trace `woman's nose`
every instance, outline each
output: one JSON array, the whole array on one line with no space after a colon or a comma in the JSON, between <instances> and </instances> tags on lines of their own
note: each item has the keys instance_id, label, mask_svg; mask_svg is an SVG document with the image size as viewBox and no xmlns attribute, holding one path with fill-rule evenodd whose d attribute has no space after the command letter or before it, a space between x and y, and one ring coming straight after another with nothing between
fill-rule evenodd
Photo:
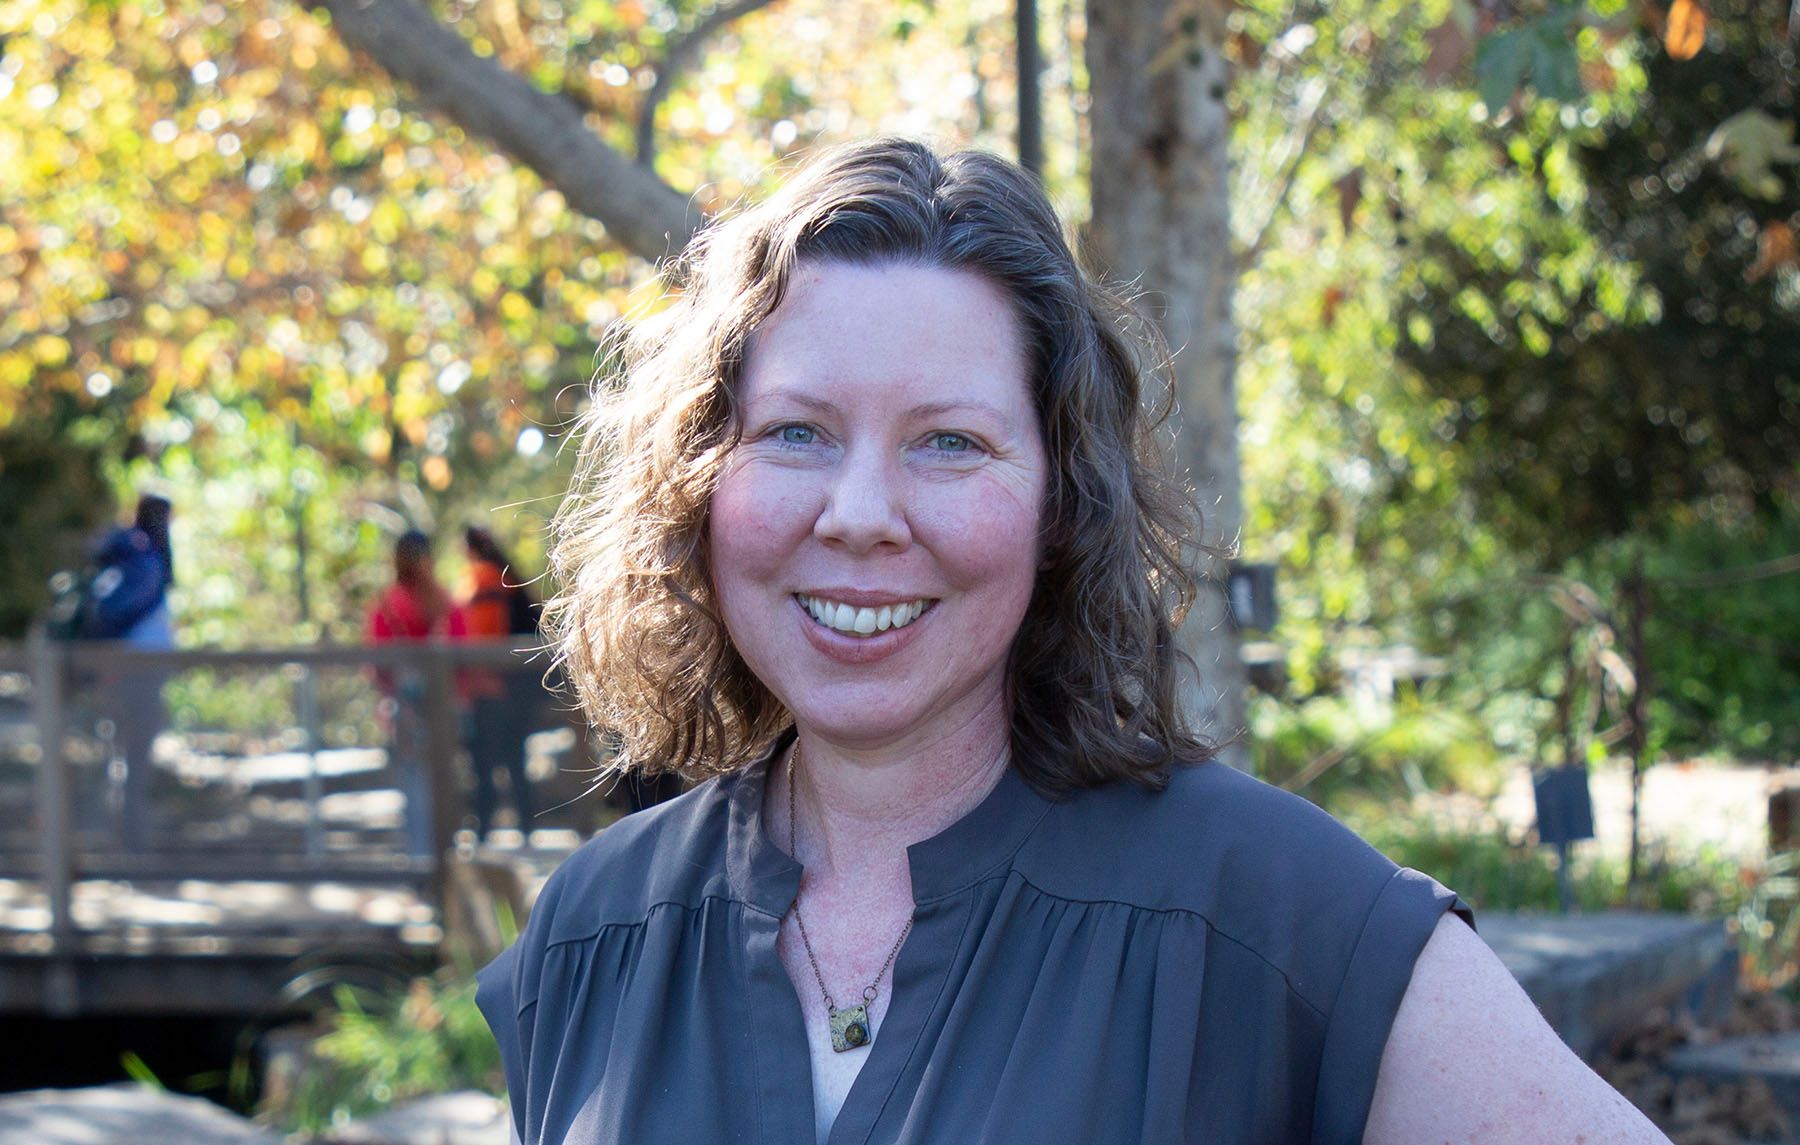
<instances>
[{"instance_id":1,"label":"woman's nose","mask_svg":"<svg viewBox=\"0 0 1800 1145\"><path fill-rule=\"evenodd\" d=\"M832 474L825 502L813 530L820 539L844 545L853 552L868 552L884 545L905 547L911 540L902 492L903 476L894 460L876 455L876 450L850 450Z\"/></svg>"}]
</instances>

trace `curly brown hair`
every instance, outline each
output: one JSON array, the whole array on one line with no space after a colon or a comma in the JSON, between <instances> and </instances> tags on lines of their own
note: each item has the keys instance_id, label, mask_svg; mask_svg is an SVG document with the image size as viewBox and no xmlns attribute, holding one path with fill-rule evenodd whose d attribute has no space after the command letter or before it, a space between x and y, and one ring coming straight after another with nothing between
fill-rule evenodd
<instances>
[{"instance_id":1,"label":"curly brown hair","mask_svg":"<svg viewBox=\"0 0 1800 1145\"><path fill-rule=\"evenodd\" d=\"M974 272L1000 287L1017 311L1051 474L1044 508L1046 559L1009 657L1013 759L1025 778L1051 794L1125 778L1159 786L1176 760L1209 753L1180 710L1179 673L1189 664L1174 635L1197 589L1186 559L1198 533L1198 512L1188 491L1170 474L1157 433L1168 413L1167 351L1152 329L1083 273L1036 178L1003 159L972 149L941 155L919 142L879 137L835 148L806 165L773 196L701 232L671 271L675 295L667 307L620 338L621 368L602 374L582 423L577 473L553 524L552 567L561 590L546 606L546 630L589 718L618 742L615 769L678 773L690 779L734 771L768 748L792 717L739 657L720 615L707 558L708 505L723 461L736 442L738 389L751 334L778 306L802 262L900 263ZM1145 380L1160 383L1159 401L1147 400Z\"/></svg>"}]
</instances>

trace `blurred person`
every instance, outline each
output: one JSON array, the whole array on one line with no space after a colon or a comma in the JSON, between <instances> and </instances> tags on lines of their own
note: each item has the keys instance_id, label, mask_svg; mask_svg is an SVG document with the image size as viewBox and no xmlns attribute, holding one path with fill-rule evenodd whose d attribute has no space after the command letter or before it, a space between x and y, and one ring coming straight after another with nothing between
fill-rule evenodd
<instances>
[{"instance_id":1,"label":"blurred person","mask_svg":"<svg viewBox=\"0 0 1800 1145\"><path fill-rule=\"evenodd\" d=\"M132 524L109 529L92 554L95 571L82 603L79 633L83 639L115 641L146 651L167 651L174 647L168 592L174 581L170 526L173 503L158 494L141 494ZM102 710L111 718L123 774L120 809L120 838L125 850L135 854L148 848L151 835L151 794L154 742L166 722L162 694L168 675L165 669L127 664L112 667L99 678Z\"/></svg>"},{"instance_id":2,"label":"blurred person","mask_svg":"<svg viewBox=\"0 0 1800 1145\"><path fill-rule=\"evenodd\" d=\"M404 532L396 541L393 556L394 581L380 594L368 613L366 632L371 644L420 642L453 636L456 610L452 598L440 583L435 572L431 539L424 532L415 529ZM415 668L380 668L375 672L376 684L383 694L382 711L388 722L395 779L405 799L404 831L409 853L417 859L433 855L431 790L425 756L425 681Z\"/></svg>"},{"instance_id":3,"label":"blurred person","mask_svg":"<svg viewBox=\"0 0 1800 1145\"><path fill-rule=\"evenodd\" d=\"M484 840L495 825L498 797L495 772L505 769L520 831L529 833L533 811L524 742L543 691L535 672L525 668L469 669L459 675L459 688L469 705L467 742L475 779L476 836ZM469 565L470 593L460 606L460 633L464 638L497 641L537 634L539 607L517 575L507 554L487 529L472 525L464 531Z\"/></svg>"}]
</instances>

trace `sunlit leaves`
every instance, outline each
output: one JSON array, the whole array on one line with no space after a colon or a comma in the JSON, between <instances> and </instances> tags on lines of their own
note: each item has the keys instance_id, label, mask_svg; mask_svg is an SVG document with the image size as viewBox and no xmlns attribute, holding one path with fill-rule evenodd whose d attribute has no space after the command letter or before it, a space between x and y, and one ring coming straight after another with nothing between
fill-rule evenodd
<instances>
[{"instance_id":1,"label":"sunlit leaves","mask_svg":"<svg viewBox=\"0 0 1800 1145\"><path fill-rule=\"evenodd\" d=\"M1698 0L1675 0L1668 12L1662 41L1670 57L1680 61L1694 58L1705 44L1706 34L1706 12Z\"/></svg>"},{"instance_id":2,"label":"sunlit leaves","mask_svg":"<svg viewBox=\"0 0 1800 1145\"><path fill-rule=\"evenodd\" d=\"M1490 115L1496 115L1509 103L1520 88L1528 85L1544 98L1561 101L1579 99L1582 89L1572 28L1583 9L1577 4L1558 7L1516 27L1494 31L1483 37L1476 49L1477 86Z\"/></svg>"},{"instance_id":3,"label":"sunlit leaves","mask_svg":"<svg viewBox=\"0 0 1800 1145\"><path fill-rule=\"evenodd\" d=\"M1767 223L1759 234L1756 260L1744 275L1749 282L1757 282L1784 268L1800 267L1800 250L1797 246L1794 228L1787 221L1774 220Z\"/></svg>"},{"instance_id":4,"label":"sunlit leaves","mask_svg":"<svg viewBox=\"0 0 1800 1145\"><path fill-rule=\"evenodd\" d=\"M1780 199L1784 189L1783 178L1775 171L1776 165L1800 165L1800 146L1795 143L1795 123L1792 119L1778 120L1759 108L1749 108L1725 119L1706 140L1704 151L1707 158L1715 162L1744 192L1766 200Z\"/></svg>"},{"instance_id":5,"label":"sunlit leaves","mask_svg":"<svg viewBox=\"0 0 1800 1145\"><path fill-rule=\"evenodd\" d=\"M283 530L302 514L278 485L243 475L291 473L310 481L314 575L339 578L363 561L379 576L380 537L406 521L440 523L557 487L555 435L573 412L607 326L661 289L592 222L572 215L560 195L417 105L370 61L348 53L326 20L287 0L123 0L104 6L65 0L13 0L0 6L0 166L0 426L24 421L107 446L120 487L150 476L174 483L179 507L198 507L222 480L265 501ZM660 174L715 209L767 182L774 161L814 141L887 128L1008 148L1013 119L1006 0L924 5L910 36L896 37L892 5L796 0L747 17L705 43L659 110ZM629 150L637 111L670 45L713 11L706 3L515 0L437 5L434 13L486 53L584 107L591 129ZM232 565L230 603L198 592L179 601L190 638L212 640L240 621L267 635L298 599L253 516L205 510L177 517L205 566ZM1044 4L1052 186L1075 201L1078 5ZM356 608L324 609L314 592L314 621L353 635ZM530 560L539 541L521 526L517 536Z\"/></svg>"}]
</instances>

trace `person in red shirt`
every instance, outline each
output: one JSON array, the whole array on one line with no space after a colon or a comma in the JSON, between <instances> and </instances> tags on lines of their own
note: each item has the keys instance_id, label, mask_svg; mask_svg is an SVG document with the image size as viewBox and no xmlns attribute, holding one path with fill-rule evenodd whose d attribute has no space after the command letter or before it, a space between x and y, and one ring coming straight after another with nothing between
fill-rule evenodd
<instances>
[{"instance_id":1,"label":"person in red shirt","mask_svg":"<svg viewBox=\"0 0 1800 1145\"><path fill-rule=\"evenodd\" d=\"M430 537L419 530L409 530L397 540L394 553L394 581L378 598L369 612L366 630L370 643L416 642L458 634L461 624L450 596L435 577ZM382 693L381 710L391 730L390 759L405 800L404 831L410 854L423 859L432 853L430 789L424 756L424 680L416 670L380 668L375 671L376 684Z\"/></svg>"},{"instance_id":2,"label":"person in red shirt","mask_svg":"<svg viewBox=\"0 0 1800 1145\"><path fill-rule=\"evenodd\" d=\"M397 540L394 555L395 580L377 600L368 616L368 635L372 643L425 640L435 635L447 635L453 605L449 595L437 580L433 566L431 541L425 533L410 529Z\"/></svg>"}]
</instances>

